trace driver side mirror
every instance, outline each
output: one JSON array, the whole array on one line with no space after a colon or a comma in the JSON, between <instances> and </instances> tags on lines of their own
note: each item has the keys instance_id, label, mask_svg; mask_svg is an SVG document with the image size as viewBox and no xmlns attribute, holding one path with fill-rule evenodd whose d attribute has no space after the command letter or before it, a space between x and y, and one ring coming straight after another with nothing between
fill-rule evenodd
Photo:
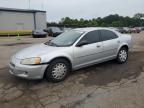
<instances>
[{"instance_id":1,"label":"driver side mirror","mask_svg":"<svg viewBox=\"0 0 144 108\"><path fill-rule=\"evenodd\" d=\"M80 47L81 47L85 45L89 44L88 41L84 40L82 41L81 41L75 46Z\"/></svg>"}]
</instances>

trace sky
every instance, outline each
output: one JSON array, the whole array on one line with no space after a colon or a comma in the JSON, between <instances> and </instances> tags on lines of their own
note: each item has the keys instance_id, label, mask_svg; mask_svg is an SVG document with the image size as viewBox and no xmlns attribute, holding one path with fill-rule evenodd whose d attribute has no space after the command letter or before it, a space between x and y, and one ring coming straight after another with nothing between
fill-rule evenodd
<instances>
[{"instance_id":1,"label":"sky","mask_svg":"<svg viewBox=\"0 0 144 108\"><path fill-rule=\"evenodd\" d=\"M60 21L61 18L66 17L74 18L81 19L79 18L90 19L100 17L104 17L110 14L118 14L124 16L131 16L131 17L136 13L144 13L144 0L4 0L0 0L0 7L14 8L29 9L29 8L32 9L43 10L47 11L47 21L50 22L56 22ZM30 1L30 5L29 6L29 1Z\"/></svg>"}]
</instances>

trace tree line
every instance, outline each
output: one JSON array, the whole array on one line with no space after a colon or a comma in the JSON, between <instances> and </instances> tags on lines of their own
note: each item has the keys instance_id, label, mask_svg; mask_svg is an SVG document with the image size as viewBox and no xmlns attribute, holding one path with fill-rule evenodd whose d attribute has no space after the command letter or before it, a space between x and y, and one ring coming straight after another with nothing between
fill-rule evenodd
<instances>
[{"instance_id":1,"label":"tree line","mask_svg":"<svg viewBox=\"0 0 144 108\"><path fill-rule=\"evenodd\" d=\"M101 18L102 17L94 18L89 20L81 18L82 19L73 19L68 17L62 18L58 23L52 22L47 24L50 25L57 25L70 26L85 27L139 27L144 26L144 14L140 13L135 14L133 17L126 16L126 17L118 15L118 14L111 15Z\"/></svg>"}]
</instances>

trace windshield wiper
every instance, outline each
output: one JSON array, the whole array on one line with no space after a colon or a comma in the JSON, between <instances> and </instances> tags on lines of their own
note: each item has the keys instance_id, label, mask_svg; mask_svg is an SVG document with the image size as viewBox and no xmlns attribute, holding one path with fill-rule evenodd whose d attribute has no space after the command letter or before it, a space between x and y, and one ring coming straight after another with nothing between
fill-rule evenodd
<instances>
[{"instance_id":1,"label":"windshield wiper","mask_svg":"<svg viewBox=\"0 0 144 108\"><path fill-rule=\"evenodd\" d=\"M58 45L50 41L50 42L43 43L46 45L54 46L58 47Z\"/></svg>"},{"instance_id":2,"label":"windshield wiper","mask_svg":"<svg viewBox=\"0 0 144 108\"><path fill-rule=\"evenodd\" d=\"M50 42L50 45L58 47L58 45L52 42Z\"/></svg>"}]
</instances>

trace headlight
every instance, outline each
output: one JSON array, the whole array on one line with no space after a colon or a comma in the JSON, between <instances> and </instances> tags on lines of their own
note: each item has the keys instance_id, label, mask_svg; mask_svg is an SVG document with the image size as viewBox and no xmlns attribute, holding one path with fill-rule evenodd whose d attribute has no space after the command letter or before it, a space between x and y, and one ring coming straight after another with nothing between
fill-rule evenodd
<instances>
[{"instance_id":1,"label":"headlight","mask_svg":"<svg viewBox=\"0 0 144 108\"><path fill-rule=\"evenodd\" d=\"M37 57L35 58L30 58L21 60L21 64L26 65L36 65L40 64L41 60L41 58Z\"/></svg>"}]
</instances>

